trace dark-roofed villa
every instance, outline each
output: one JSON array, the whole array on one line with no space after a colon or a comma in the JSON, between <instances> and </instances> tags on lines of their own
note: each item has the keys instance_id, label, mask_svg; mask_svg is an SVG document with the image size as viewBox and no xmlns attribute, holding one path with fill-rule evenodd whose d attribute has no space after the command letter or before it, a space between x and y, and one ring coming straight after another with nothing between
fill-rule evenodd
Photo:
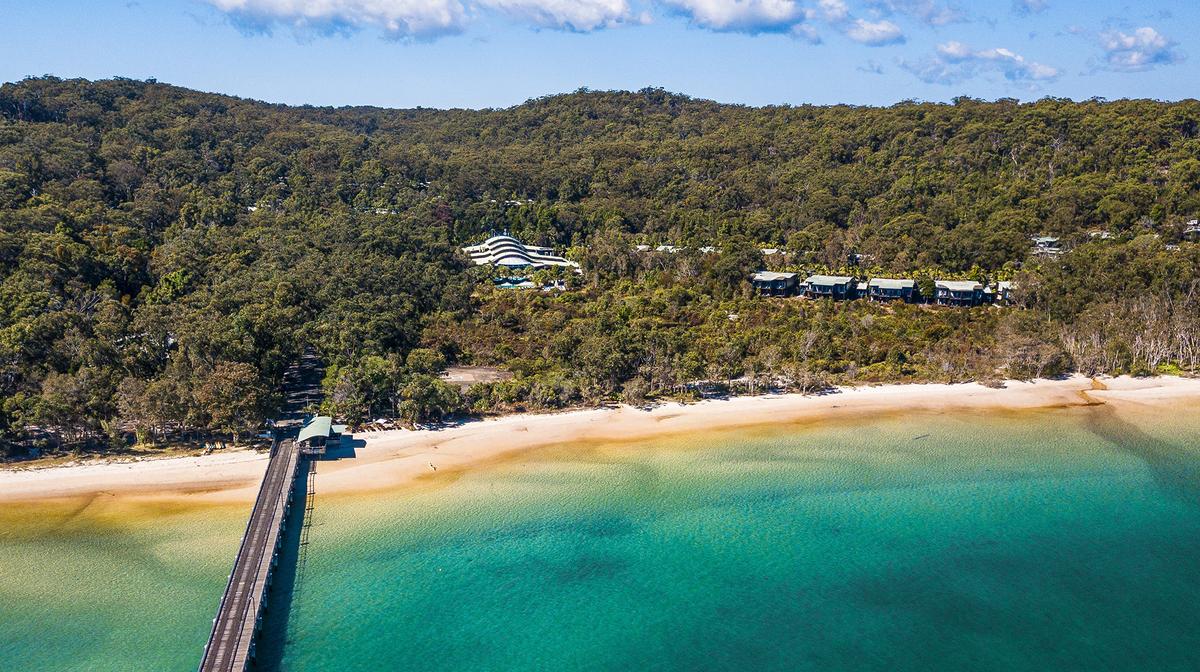
<instances>
[{"instance_id":1,"label":"dark-roofed villa","mask_svg":"<svg viewBox=\"0 0 1200 672\"><path fill-rule=\"evenodd\" d=\"M1035 254L1046 256L1056 256L1063 253L1063 249L1059 238L1051 236L1036 236L1031 239L1033 243Z\"/></svg>"},{"instance_id":2,"label":"dark-roofed villa","mask_svg":"<svg viewBox=\"0 0 1200 672\"><path fill-rule=\"evenodd\" d=\"M797 290L797 273L758 271L751 276L751 283L760 294L766 296L787 296L795 294Z\"/></svg>"},{"instance_id":3,"label":"dark-roofed villa","mask_svg":"<svg viewBox=\"0 0 1200 672\"><path fill-rule=\"evenodd\" d=\"M983 299L984 289L981 283L974 281L944 280L936 280L935 285L935 300L938 305L957 306L963 306L968 307L980 305Z\"/></svg>"},{"instance_id":4,"label":"dark-roofed villa","mask_svg":"<svg viewBox=\"0 0 1200 672\"><path fill-rule=\"evenodd\" d=\"M908 279L879 278L872 278L867 284L867 297L873 301L892 301L899 300L907 302L912 302L916 300L919 294L915 280Z\"/></svg>"},{"instance_id":5,"label":"dark-roofed villa","mask_svg":"<svg viewBox=\"0 0 1200 672\"><path fill-rule=\"evenodd\" d=\"M985 289L985 300L995 303L1008 305L1011 301L1011 294L1014 284L1010 281L1000 281Z\"/></svg>"},{"instance_id":6,"label":"dark-roofed villa","mask_svg":"<svg viewBox=\"0 0 1200 672\"><path fill-rule=\"evenodd\" d=\"M856 283L853 277L845 276L812 275L805 280L806 294L809 298L830 298L838 300L854 298Z\"/></svg>"}]
</instances>

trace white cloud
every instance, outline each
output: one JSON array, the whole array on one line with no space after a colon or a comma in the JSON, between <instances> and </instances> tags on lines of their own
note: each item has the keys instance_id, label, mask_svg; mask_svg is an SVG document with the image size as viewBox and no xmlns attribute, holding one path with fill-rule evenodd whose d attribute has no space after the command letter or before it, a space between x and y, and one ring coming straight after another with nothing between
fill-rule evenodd
<instances>
[{"instance_id":1,"label":"white cloud","mask_svg":"<svg viewBox=\"0 0 1200 672\"><path fill-rule=\"evenodd\" d=\"M780 33L813 43L821 43L820 28L832 28L854 42L873 47L901 43L907 39L902 28L888 17L901 14L935 26L962 19L962 12L944 0L862 0L863 13L859 15L847 0L203 0L230 16L238 25L255 30L268 31L276 27L291 28L301 33L343 32L370 28L396 39L425 39L463 31L470 22L483 16L499 14L529 26L583 32L624 25L650 22L647 8L668 8L687 18L695 26L719 32ZM1045 0L1017 0L1028 4Z\"/></svg>"},{"instance_id":2,"label":"white cloud","mask_svg":"<svg viewBox=\"0 0 1200 672\"><path fill-rule=\"evenodd\" d=\"M846 20L849 16L849 9L844 0L819 0L817 13L826 21L835 22Z\"/></svg>"},{"instance_id":3,"label":"white cloud","mask_svg":"<svg viewBox=\"0 0 1200 672\"><path fill-rule=\"evenodd\" d=\"M966 14L955 5L939 2L935 0L872 0L871 4L883 13L907 15L931 26L941 26L966 20Z\"/></svg>"},{"instance_id":4,"label":"white cloud","mask_svg":"<svg viewBox=\"0 0 1200 672\"><path fill-rule=\"evenodd\" d=\"M905 40L903 32L896 24L886 20L875 22L869 22L862 19L854 19L845 29L845 34L854 41L871 46L877 46L902 42Z\"/></svg>"},{"instance_id":5,"label":"white cloud","mask_svg":"<svg viewBox=\"0 0 1200 672\"><path fill-rule=\"evenodd\" d=\"M627 0L477 0L480 5L499 10L514 18L544 27L582 31L589 31L605 27L611 27L625 23L645 22L643 18L634 18Z\"/></svg>"},{"instance_id":6,"label":"white cloud","mask_svg":"<svg viewBox=\"0 0 1200 672\"><path fill-rule=\"evenodd\" d=\"M265 30L274 25L286 25L298 30L314 30L320 32L375 27L392 37L429 37L461 31L467 20L467 10L459 0L207 0L213 5L243 24Z\"/></svg>"},{"instance_id":7,"label":"white cloud","mask_svg":"<svg viewBox=\"0 0 1200 672\"><path fill-rule=\"evenodd\" d=\"M814 6L804 7L794 0L658 0L666 5L674 7L689 18L693 24L710 30L748 33L783 32L815 44L822 41L814 23L821 22L833 27L853 41L869 46L879 46L904 42L904 33L898 25L888 20L869 21L853 16L845 0L817 0Z\"/></svg>"},{"instance_id":8,"label":"white cloud","mask_svg":"<svg viewBox=\"0 0 1200 672\"><path fill-rule=\"evenodd\" d=\"M845 0L818 0L815 9L806 10L810 19L823 21L836 29L855 42L869 46L879 46L904 42L906 38L901 28L893 22L885 19L870 21L853 16Z\"/></svg>"},{"instance_id":9,"label":"white cloud","mask_svg":"<svg viewBox=\"0 0 1200 672\"><path fill-rule=\"evenodd\" d=\"M1131 72L1148 70L1158 65L1166 65L1182 62L1186 57L1175 48L1176 43L1149 27L1141 27L1128 34L1115 30L1100 34L1100 41L1108 68L1115 70Z\"/></svg>"},{"instance_id":10,"label":"white cloud","mask_svg":"<svg viewBox=\"0 0 1200 672\"><path fill-rule=\"evenodd\" d=\"M792 31L806 19L806 12L793 0L662 0L668 5L675 7L687 16L695 25L717 31L730 31L754 33Z\"/></svg>"},{"instance_id":11,"label":"white cloud","mask_svg":"<svg viewBox=\"0 0 1200 672\"><path fill-rule=\"evenodd\" d=\"M375 27L392 38L427 38L461 32L470 20L481 11L493 10L518 21L545 28L586 31L628 23L641 23L645 18L634 16L628 0L206 0L218 9L228 14L241 25L266 31L275 26L288 26L298 31L332 32Z\"/></svg>"},{"instance_id":12,"label":"white cloud","mask_svg":"<svg viewBox=\"0 0 1200 672\"><path fill-rule=\"evenodd\" d=\"M957 40L938 45L935 55L915 62L905 61L900 64L923 81L930 83L954 84L986 72L998 72L1010 81L1027 84L1056 79L1060 72L1054 67L1029 60L1006 48L975 50Z\"/></svg>"},{"instance_id":13,"label":"white cloud","mask_svg":"<svg viewBox=\"0 0 1200 672\"><path fill-rule=\"evenodd\" d=\"M823 40L815 27L808 23L801 23L793 26L790 32L791 35L797 38L808 42L815 45L821 44Z\"/></svg>"}]
</instances>

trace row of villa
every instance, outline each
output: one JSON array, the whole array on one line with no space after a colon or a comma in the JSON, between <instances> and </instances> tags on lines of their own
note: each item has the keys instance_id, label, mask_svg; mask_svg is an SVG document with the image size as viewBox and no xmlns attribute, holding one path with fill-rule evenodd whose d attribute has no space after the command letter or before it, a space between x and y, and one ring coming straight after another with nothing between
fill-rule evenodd
<instances>
[{"instance_id":1,"label":"row of villa","mask_svg":"<svg viewBox=\"0 0 1200 672\"><path fill-rule=\"evenodd\" d=\"M918 284L914 279L896 278L871 278L865 281L851 276L811 275L801 282L797 273L760 271L751 276L751 284L764 296L804 296L810 298L827 298L835 300L851 300L863 298L878 302L900 301L911 303L931 302L940 305L968 307L994 303L1004 303L1009 300L1012 288L1011 282L1001 282L987 286L980 282L968 280L935 280L933 297L924 297Z\"/></svg>"}]
</instances>

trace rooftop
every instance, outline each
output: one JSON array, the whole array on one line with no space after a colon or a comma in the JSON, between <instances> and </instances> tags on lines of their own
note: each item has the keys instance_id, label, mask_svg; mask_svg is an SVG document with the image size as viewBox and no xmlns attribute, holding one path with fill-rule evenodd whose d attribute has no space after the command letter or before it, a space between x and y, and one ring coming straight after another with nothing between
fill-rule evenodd
<instances>
[{"instance_id":1,"label":"rooftop","mask_svg":"<svg viewBox=\"0 0 1200 672\"><path fill-rule=\"evenodd\" d=\"M807 278L805 282L810 285L814 284L819 285L833 285L844 284L852 282L854 278L847 276L812 275Z\"/></svg>"},{"instance_id":2,"label":"rooftop","mask_svg":"<svg viewBox=\"0 0 1200 672\"><path fill-rule=\"evenodd\" d=\"M880 278L872 278L868 283L868 287L872 287L884 289L911 289L916 287L916 280L906 279Z\"/></svg>"},{"instance_id":3,"label":"rooftop","mask_svg":"<svg viewBox=\"0 0 1200 672\"><path fill-rule=\"evenodd\" d=\"M577 263L569 261L562 257L551 254L550 248L525 245L513 237L506 235L498 235L490 238L481 244L462 248L476 265L485 265L540 268L551 266L578 267Z\"/></svg>"},{"instance_id":4,"label":"rooftop","mask_svg":"<svg viewBox=\"0 0 1200 672\"><path fill-rule=\"evenodd\" d=\"M764 271L758 271L752 275L752 281L761 282L768 282L780 280L787 280L795 278L797 273Z\"/></svg>"},{"instance_id":5,"label":"rooftop","mask_svg":"<svg viewBox=\"0 0 1200 672\"><path fill-rule=\"evenodd\" d=\"M975 281L949 280L937 280L934 285L940 289L944 289L950 291L960 292L965 291L976 291L982 289L982 284Z\"/></svg>"},{"instance_id":6,"label":"rooftop","mask_svg":"<svg viewBox=\"0 0 1200 672\"><path fill-rule=\"evenodd\" d=\"M319 437L329 437L332 427L332 418L328 416L314 416L304 423L301 429L296 442L301 443Z\"/></svg>"}]
</instances>

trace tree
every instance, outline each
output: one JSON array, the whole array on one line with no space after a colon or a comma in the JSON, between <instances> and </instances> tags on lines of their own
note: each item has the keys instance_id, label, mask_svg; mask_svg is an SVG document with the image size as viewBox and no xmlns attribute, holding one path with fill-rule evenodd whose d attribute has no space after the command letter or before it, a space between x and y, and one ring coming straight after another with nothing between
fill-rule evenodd
<instances>
[{"instance_id":1,"label":"tree","mask_svg":"<svg viewBox=\"0 0 1200 672\"><path fill-rule=\"evenodd\" d=\"M446 416L459 412L463 407L463 399L457 388L429 375L420 374L413 377L401 392L400 417L411 425L418 425L430 422L441 422Z\"/></svg>"},{"instance_id":2,"label":"tree","mask_svg":"<svg viewBox=\"0 0 1200 672\"><path fill-rule=\"evenodd\" d=\"M200 410L208 419L207 425L210 430L231 434L235 445L243 433L249 432L260 426L265 419L271 397L259 377L257 369L252 364L222 361L218 363L202 377L195 390L195 399Z\"/></svg>"},{"instance_id":3,"label":"tree","mask_svg":"<svg viewBox=\"0 0 1200 672\"><path fill-rule=\"evenodd\" d=\"M420 375L435 375L445 368L445 358L439 351L423 348L416 348L409 352L406 358L406 363L407 367L412 373Z\"/></svg>"}]
</instances>

